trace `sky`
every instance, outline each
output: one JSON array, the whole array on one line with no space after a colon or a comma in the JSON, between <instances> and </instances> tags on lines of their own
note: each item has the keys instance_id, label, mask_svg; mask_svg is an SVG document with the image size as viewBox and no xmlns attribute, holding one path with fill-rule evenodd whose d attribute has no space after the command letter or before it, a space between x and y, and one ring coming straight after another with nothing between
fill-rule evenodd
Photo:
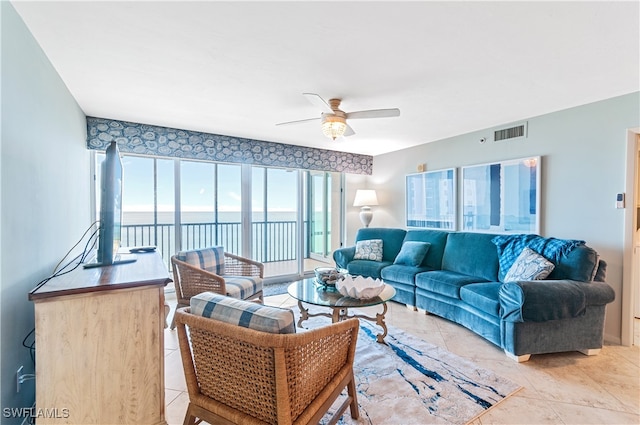
<instances>
[{"instance_id":1,"label":"sky","mask_svg":"<svg viewBox=\"0 0 640 425\"><path fill-rule=\"evenodd\" d=\"M210 211L214 209L215 189L214 164L209 163L184 160L180 162L181 200L182 211ZM152 211L154 202L153 177L153 159L133 156L123 156L124 171L123 206L124 211ZM279 169L268 169L268 210L273 211L296 211L297 173ZM241 166L234 164L218 164L218 211L241 211ZM172 211L174 207L174 160L157 158L157 199L159 211ZM252 182L252 211L261 211L263 205L264 167L253 167ZM98 161L103 159L99 156Z\"/></svg>"}]
</instances>

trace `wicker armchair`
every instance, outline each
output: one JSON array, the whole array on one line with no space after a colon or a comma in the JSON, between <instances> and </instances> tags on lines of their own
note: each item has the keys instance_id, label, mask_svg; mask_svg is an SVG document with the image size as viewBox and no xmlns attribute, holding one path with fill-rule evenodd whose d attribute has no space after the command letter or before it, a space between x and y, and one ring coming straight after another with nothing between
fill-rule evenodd
<instances>
[{"instance_id":1,"label":"wicker armchair","mask_svg":"<svg viewBox=\"0 0 640 425\"><path fill-rule=\"evenodd\" d=\"M224 275L219 275L210 271L205 270L198 266L178 259L176 255L171 257L171 261L177 300L177 308L188 307L192 296L205 292L214 292L242 299L252 300L263 303L262 280L264 276L264 267L262 263L229 253L224 252ZM239 277L250 277L259 282L259 285L244 296L239 292L230 293L226 283L230 279L237 281ZM169 328L175 329L175 315Z\"/></svg>"},{"instance_id":2,"label":"wicker armchair","mask_svg":"<svg viewBox=\"0 0 640 425\"><path fill-rule=\"evenodd\" d=\"M317 424L346 387L347 395L330 423L334 424L350 406L351 418L357 419L359 415L353 371L353 364L359 324L358 319L351 319L306 332L291 334L270 334L191 314L187 307L176 311L179 343L190 401L183 424L195 424L202 420L212 424Z\"/></svg>"}]
</instances>

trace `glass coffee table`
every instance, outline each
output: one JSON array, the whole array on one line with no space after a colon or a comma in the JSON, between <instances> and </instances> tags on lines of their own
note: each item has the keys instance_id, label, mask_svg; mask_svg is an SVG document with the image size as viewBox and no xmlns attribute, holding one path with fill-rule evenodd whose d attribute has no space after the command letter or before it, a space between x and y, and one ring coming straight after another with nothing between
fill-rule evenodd
<instances>
[{"instance_id":1,"label":"glass coffee table","mask_svg":"<svg viewBox=\"0 0 640 425\"><path fill-rule=\"evenodd\" d=\"M346 297L339 293L335 287L331 286L324 286L317 282L315 278L310 278L292 283L288 288L288 294L298 300L298 306L302 315L296 326L301 327L303 322L311 317L321 316L330 317L333 323L350 318L358 318L373 321L383 329L383 333L377 335L377 341L382 344L387 334L387 327L385 323L385 315L387 311L387 303L396 293L395 289L390 285L386 285L382 292L376 297L368 299L358 299ZM377 305L382 305L383 309L382 313L377 313L375 317L355 314L349 315L348 308L356 308L376 306ZM303 307L303 303L324 307L332 308L332 313L318 313L310 314L308 308Z\"/></svg>"}]
</instances>

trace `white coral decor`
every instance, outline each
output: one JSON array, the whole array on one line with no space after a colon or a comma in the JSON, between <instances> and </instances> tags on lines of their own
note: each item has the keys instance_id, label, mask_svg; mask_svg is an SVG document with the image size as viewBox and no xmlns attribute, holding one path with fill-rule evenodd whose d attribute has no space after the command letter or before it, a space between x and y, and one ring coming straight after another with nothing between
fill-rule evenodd
<instances>
[{"instance_id":1,"label":"white coral decor","mask_svg":"<svg viewBox=\"0 0 640 425\"><path fill-rule=\"evenodd\" d=\"M345 275L344 279L336 281L336 287L342 295L358 299L366 299L373 298L379 295L384 288L384 282L380 279L374 279L369 277Z\"/></svg>"}]
</instances>

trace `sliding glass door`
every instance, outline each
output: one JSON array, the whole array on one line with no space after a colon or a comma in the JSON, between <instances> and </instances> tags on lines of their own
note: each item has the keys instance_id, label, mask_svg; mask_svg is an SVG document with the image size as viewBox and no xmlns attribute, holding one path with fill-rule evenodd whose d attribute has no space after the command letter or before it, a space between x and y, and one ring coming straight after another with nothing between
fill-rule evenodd
<instances>
[{"instance_id":1,"label":"sliding glass door","mask_svg":"<svg viewBox=\"0 0 640 425\"><path fill-rule=\"evenodd\" d=\"M321 172L309 172L309 240L309 250L310 258L320 261L327 261L331 248L331 177L329 173Z\"/></svg>"},{"instance_id":2,"label":"sliding glass door","mask_svg":"<svg viewBox=\"0 0 640 425\"><path fill-rule=\"evenodd\" d=\"M241 223L241 167L236 165L189 161L180 161L179 220L180 224L179 231L182 250L194 249L217 245L224 245L225 251L237 254L242 254L242 241L243 229Z\"/></svg>"},{"instance_id":3,"label":"sliding glass door","mask_svg":"<svg viewBox=\"0 0 640 425\"><path fill-rule=\"evenodd\" d=\"M252 167L251 177L251 228L253 232L252 237L252 258L265 263L265 276L270 277L282 275L299 274L298 260L303 254L300 249L299 240L298 218L299 214L298 190L299 172L295 170L260 167Z\"/></svg>"},{"instance_id":4,"label":"sliding glass door","mask_svg":"<svg viewBox=\"0 0 640 425\"><path fill-rule=\"evenodd\" d=\"M167 265L176 248L175 237L175 208L174 195L175 191L174 160L134 156L123 156L123 201L121 234L122 240L122 246L130 247L135 246L156 246L161 253ZM96 170L104 158L104 154L96 154ZM97 199L96 210L99 218L99 199ZM95 195L100 195L97 189Z\"/></svg>"},{"instance_id":5,"label":"sliding glass door","mask_svg":"<svg viewBox=\"0 0 640 425\"><path fill-rule=\"evenodd\" d=\"M339 241L341 222L341 189L343 177L340 173L332 173L253 166L246 164L231 164L123 155L124 174L122 246L156 245L168 266L169 258L178 251L220 245L228 252L252 258L265 264L265 277L272 281L296 279L312 272L315 267L332 263L331 255ZM95 160L99 164L104 155L98 153Z\"/></svg>"}]
</instances>

